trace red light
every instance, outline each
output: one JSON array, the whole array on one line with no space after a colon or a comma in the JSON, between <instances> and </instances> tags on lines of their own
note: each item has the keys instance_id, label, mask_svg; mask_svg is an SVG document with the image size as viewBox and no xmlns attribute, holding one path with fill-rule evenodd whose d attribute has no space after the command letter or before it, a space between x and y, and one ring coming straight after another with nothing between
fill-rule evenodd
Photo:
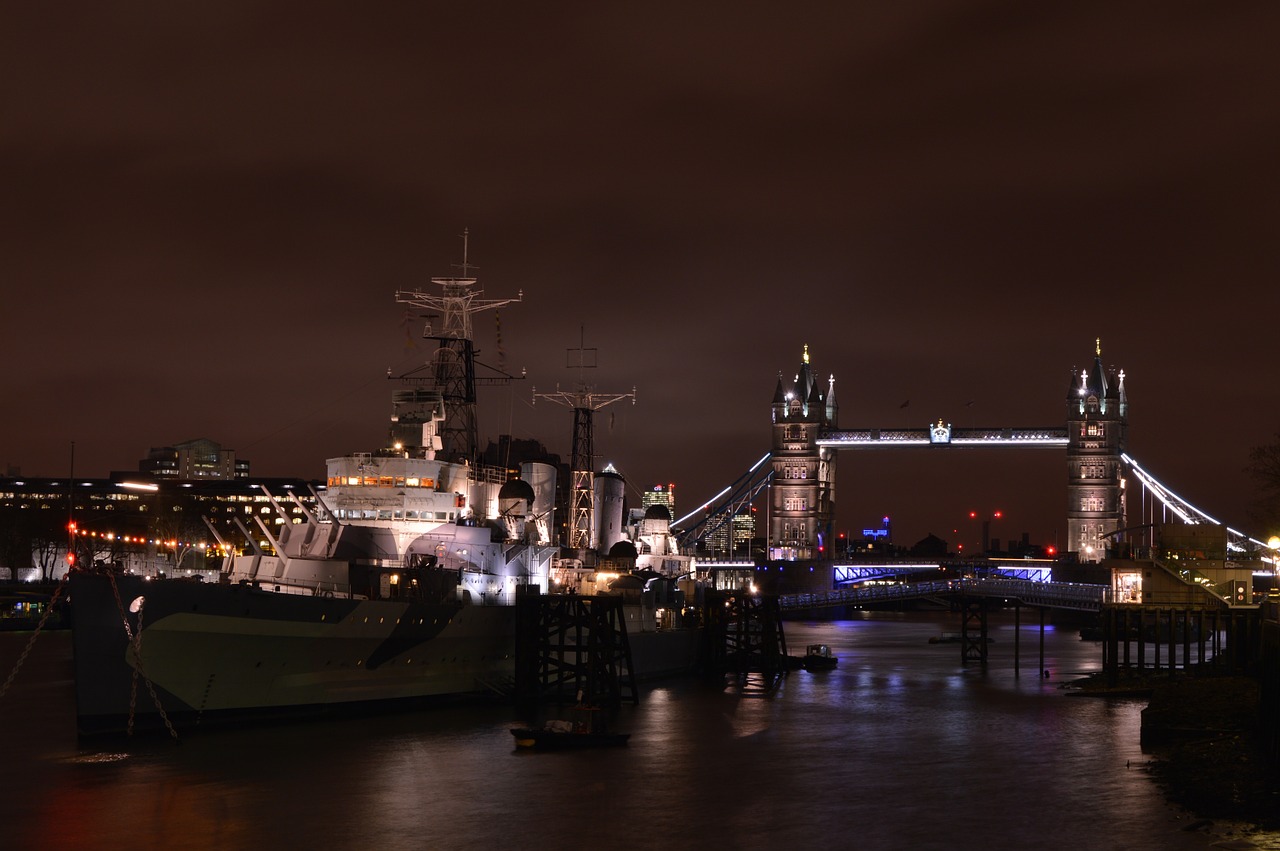
<instances>
[{"instance_id":1,"label":"red light","mask_svg":"<svg viewBox=\"0 0 1280 851\"><path fill-rule=\"evenodd\" d=\"M1001 511L997 511L994 513L994 517L998 519L1002 517L1002 513Z\"/></svg>"},{"instance_id":2,"label":"red light","mask_svg":"<svg viewBox=\"0 0 1280 851\"><path fill-rule=\"evenodd\" d=\"M971 519L975 519L977 515L975 511L969 511L969 516Z\"/></svg>"},{"instance_id":3,"label":"red light","mask_svg":"<svg viewBox=\"0 0 1280 851\"><path fill-rule=\"evenodd\" d=\"M1046 548L1047 555L1053 556L1056 552L1056 547L1050 546Z\"/></svg>"},{"instance_id":4,"label":"red light","mask_svg":"<svg viewBox=\"0 0 1280 851\"><path fill-rule=\"evenodd\" d=\"M74 565L76 557L74 553L68 552L66 557L69 565Z\"/></svg>"}]
</instances>

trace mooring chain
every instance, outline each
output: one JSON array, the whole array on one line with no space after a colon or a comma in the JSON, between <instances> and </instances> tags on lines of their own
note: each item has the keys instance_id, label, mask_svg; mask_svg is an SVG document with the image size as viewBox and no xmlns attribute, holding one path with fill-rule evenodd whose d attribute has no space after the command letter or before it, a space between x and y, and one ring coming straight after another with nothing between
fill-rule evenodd
<instances>
[{"instance_id":1,"label":"mooring chain","mask_svg":"<svg viewBox=\"0 0 1280 851\"><path fill-rule=\"evenodd\" d=\"M176 741L178 737L177 732L170 720L154 688L152 681L146 674L141 661L141 649L143 609L141 607L138 613L138 628L135 634L134 645L134 651L137 664L137 670L141 673L154 704L171 737Z\"/></svg>"},{"instance_id":2,"label":"mooring chain","mask_svg":"<svg viewBox=\"0 0 1280 851\"><path fill-rule=\"evenodd\" d=\"M158 712L172 738L176 741L179 737L166 712L143 665L141 653L143 606L139 606L137 630L131 629L113 573L106 573L108 577L129 644L132 648L135 662L130 694L130 707L127 728L127 735L132 737L136 710L137 677L141 676L146 685Z\"/></svg>"},{"instance_id":3,"label":"mooring chain","mask_svg":"<svg viewBox=\"0 0 1280 851\"><path fill-rule=\"evenodd\" d=\"M34 631L5 681L0 687L0 699L2 699L27 658L48 619L53 612L67 581L68 574L64 574L57 586L47 606Z\"/></svg>"}]
</instances>

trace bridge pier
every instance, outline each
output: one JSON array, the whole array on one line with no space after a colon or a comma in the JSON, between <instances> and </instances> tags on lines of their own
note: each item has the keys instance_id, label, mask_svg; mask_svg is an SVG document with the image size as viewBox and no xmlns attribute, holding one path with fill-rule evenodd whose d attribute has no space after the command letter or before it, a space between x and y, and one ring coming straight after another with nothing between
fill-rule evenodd
<instances>
[{"instance_id":1,"label":"bridge pier","mask_svg":"<svg viewBox=\"0 0 1280 851\"><path fill-rule=\"evenodd\" d=\"M624 699L636 704L639 700L622 606L623 598L614 596L550 595L529 594L517 598L516 678L515 691L517 702L526 707L545 701L573 704L581 691L583 701L603 708L617 708Z\"/></svg>"},{"instance_id":2,"label":"bridge pier","mask_svg":"<svg viewBox=\"0 0 1280 851\"><path fill-rule=\"evenodd\" d=\"M757 673L780 675L786 671L788 658L779 600L776 595L750 596L746 594L706 591L706 631L708 671L715 674L734 673L740 674Z\"/></svg>"},{"instance_id":3,"label":"bridge pier","mask_svg":"<svg viewBox=\"0 0 1280 851\"><path fill-rule=\"evenodd\" d=\"M1157 672L1166 671L1171 678L1180 670L1185 674L1211 661L1216 666L1224 665L1234 671L1245 671L1253 656L1256 613L1224 610L1193 605L1180 608L1138 604L1115 604L1103 608L1103 665L1109 686L1118 684L1120 669ZM1131 651L1136 644L1136 659ZM1148 661L1148 644L1152 654ZM1225 631L1225 653L1222 639Z\"/></svg>"},{"instance_id":4,"label":"bridge pier","mask_svg":"<svg viewBox=\"0 0 1280 851\"><path fill-rule=\"evenodd\" d=\"M1014 606L1015 614L1014 645L1014 670L1015 678L1020 675L1020 615L1021 605L1020 601L1015 600Z\"/></svg>"},{"instance_id":5,"label":"bridge pier","mask_svg":"<svg viewBox=\"0 0 1280 851\"><path fill-rule=\"evenodd\" d=\"M961 633L961 662L977 661L985 665L988 657L988 635L987 602L985 597L962 596L960 602L962 622Z\"/></svg>"},{"instance_id":6,"label":"bridge pier","mask_svg":"<svg viewBox=\"0 0 1280 851\"><path fill-rule=\"evenodd\" d=\"M1015 677L1020 676L1020 649L1021 601L1015 599L1014 604L1015 621L1014 638L1014 669ZM1039 665L1037 670L1039 676L1044 670L1044 648L1045 628L1046 608L1038 605L1039 619Z\"/></svg>"}]
</instances>

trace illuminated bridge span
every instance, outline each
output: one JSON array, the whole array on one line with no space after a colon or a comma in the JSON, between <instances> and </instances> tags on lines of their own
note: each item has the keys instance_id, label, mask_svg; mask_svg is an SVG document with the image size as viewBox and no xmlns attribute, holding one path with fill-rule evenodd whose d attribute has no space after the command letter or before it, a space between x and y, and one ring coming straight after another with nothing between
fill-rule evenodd
<instances>
[{"instance_id":1,"label":"illuminated bridge span","mask_svg":"<svg viewBox=\"0 0 1280 851\"><path fill-rule=\"evenodd\" d=\"M910 429L863 429L824 432L816 441L818 446L841 448L877 448L940 445L964 447L1020 446L1065 447L1069 444L1066 428L955 428L940 422L928 428Z\"/></svg>"},{"instance_id":2,"label":"illuminated bridge span","mask_svg":"<svg viewBox=\"0 0 1280 851\"><path fill-rule=\"evenodd\" d=\"M855 605L870 605L922 599L946 599L956 597L979 597L1015 600L1026 605L1091 612L1102 611L1107 586L1074 584L1046 581L1032 582L1016 579L976 579L971 580L927 581L902 584L848 587L826 592L799 593L779 596L779 608L784 611Z\"/></svg>"}]
</instances>

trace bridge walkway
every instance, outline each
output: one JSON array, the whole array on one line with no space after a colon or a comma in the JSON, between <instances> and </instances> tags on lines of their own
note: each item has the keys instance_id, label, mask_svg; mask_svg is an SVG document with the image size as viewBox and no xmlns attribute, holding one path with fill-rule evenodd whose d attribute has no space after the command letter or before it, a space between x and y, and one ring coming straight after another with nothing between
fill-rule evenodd
<instances>
[{"instance_id":1,"label":"bridge walkway","mask_svg":"<svg viewBox=\"0 0 1280 851\"><path fill-rule=\"evenodd\" d=\"M1054 582L1038 582L1016 579L982 578L923 581L901 584L843 588L827 591L780 595L778 600L781 611L790 611L852 605L869 605L921 599L951 599L963 597L996 598L1011 600L1028 605L1088 612L1102 612L1109 586Z\"/></svg>"}]
</instances>

